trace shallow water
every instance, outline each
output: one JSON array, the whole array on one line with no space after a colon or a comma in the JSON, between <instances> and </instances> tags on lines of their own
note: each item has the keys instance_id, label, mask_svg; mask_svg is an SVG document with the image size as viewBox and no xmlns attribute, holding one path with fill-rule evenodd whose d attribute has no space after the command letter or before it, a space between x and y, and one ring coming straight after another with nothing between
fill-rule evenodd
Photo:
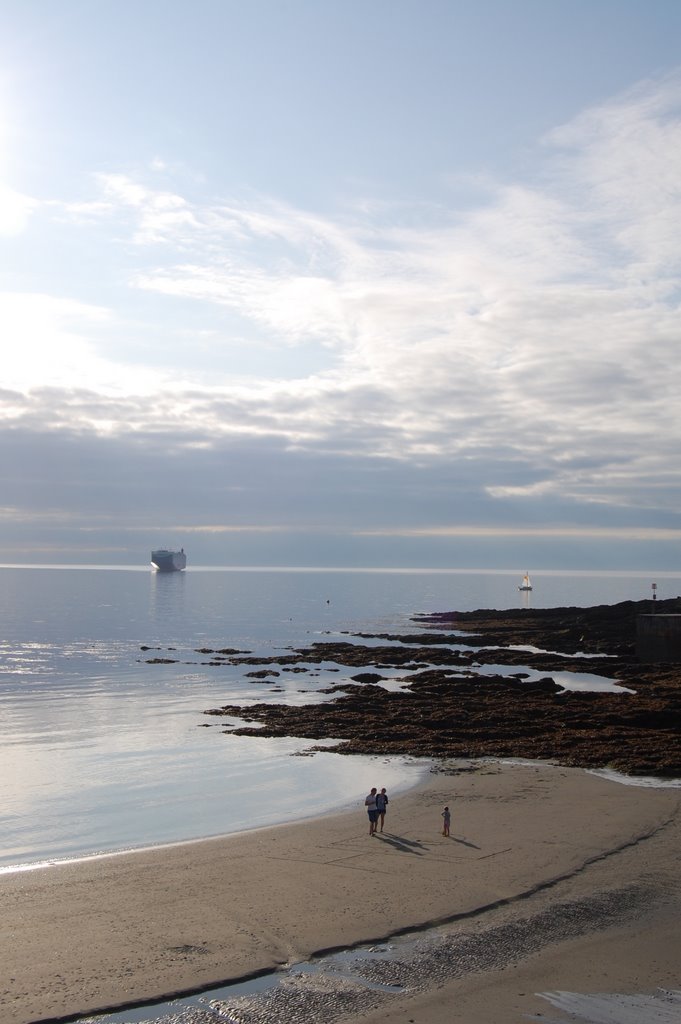
<instances>
[{"instance_id":1,"label":"shallow water","mask_svg":"<svg viewBox=\"0 0 681 1024\"><path fill-rule=\"evenodd\" d=\"M659 990L651 994L620 994L616 993L594 994L585 994L570 992L542 993L542 998L546 999L555 1009L562 1011L560 1017L534 1016L530 1018L543 1024L564 1024L568 1021L577 1021L586 1024L681 1024L681 992Z\"/></svg>"},{"instance_id":2,"label":"shallow water","mask_svg":"<svg viewBox=\"0 0 681 1024\"><path fill-rule=\"evenodd\" d=\"M520 595L516 573L189 569L184 573L162 575L141 567L0 567L0 717L2 724L0 771L7 780L0 815L0 867L222 834L356 805L360 813L364 794L373 784L392 790L415 782L424 765L400 759L345 757L324 753L299 757L309 744L296 740L223 736L219 720L205 715L205 710L228 703L321 701L320 688L345 681L353 673L327 663L299 673L282 671L272 683L247 675L258 666L208 665L199 648L236 648L263 657L357 631L406 633L415 628L409 616L431 611L602 603L647 596L651 584L645 575L534 574L535 591ZM675 596L681 589L678 577L657 578L659 597ZM173 659L168 664L148 664L150 657Z\"/></svg>"},{"instance_id":3,"label":"shallow water","mask_svg":"<svg viewBox=\"0 0 681 1024\"><path fill-rule=\"evenodd\" d=\"M550 944L590 934L627 918L642 897L624 890L590 899L574 900L530 912L529 916L494 924L494 915L482 915L479 922L458 926L442 926L385 941L296 963L256 978L168 1001L88 1018L86 1024L211 1024L214 1020L247 1021L251 1024L315 1024L320 1018L329 1021L358 1017L373 1007L385 1010L399 1007L401 994L431 991L457 979L479 974L482 987L486 971L497 972ZM681 1024L681 992L659 990L651 994L586 994L571 992L537 993L559 1012L557 1016L527 1014L525 1019L552 1024L649 1024Z\"/></svg>"}]
</instances>

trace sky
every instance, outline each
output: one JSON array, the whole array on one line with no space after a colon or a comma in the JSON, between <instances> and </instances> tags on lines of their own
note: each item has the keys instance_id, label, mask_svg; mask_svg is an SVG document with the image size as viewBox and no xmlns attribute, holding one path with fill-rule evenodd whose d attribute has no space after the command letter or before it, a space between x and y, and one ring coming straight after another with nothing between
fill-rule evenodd
<instances>
[{"instance_id":1,"label":"sky","mask_svg":"<svg viewBox=\"0 0 681 1024\"><path fill-rule=\"evenodd\" d=\"M677 570L681 552L681 318L681 4L672 0L248 0L0 0L0 563L148 564L151 547L185 547L190 565Z\"/></svg>"}]
</instances>

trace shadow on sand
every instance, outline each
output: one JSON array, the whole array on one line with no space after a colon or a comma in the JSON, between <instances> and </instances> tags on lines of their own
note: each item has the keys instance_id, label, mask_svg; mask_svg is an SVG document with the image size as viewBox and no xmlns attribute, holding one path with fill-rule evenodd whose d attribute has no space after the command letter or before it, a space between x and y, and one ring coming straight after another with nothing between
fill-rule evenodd
<instances>
[{"instance_id":1,"label":"shadow on sand","mask_svg":"<svg viewBox=\"0 0 681 1024\"><path fill-rule=\"evenodd\" d=\"M474 843L469 841L462 837L450 836L451 839L457 843L476 850L481 850L481 847Z\"/></svg>"},{"instance_id":2,"label":"shadow on sand","mask_svg":"<svg viewBox=\"0 0 681 1024\"><path fill-rule=\"evenodd\" d=\"M400 852L409 853L420 856L426 852L427 848L423 843L413 840L411 840L385 832L378 832L374 834L386 843L390 845Z\"/></svg>"},{"instance_id":3,"label":"shadow on sand","mask_svg":"<svg viewBox=\"0 0 681 1024\"><path fill-rule=\"evenodd\" d=\"M430 848L427 845L419 841L413 840L387 832L376 832L375 836L395 849L400 852L421 856ZM462 837L450 836L451 840L459 844L478 851L482 848Z\"/></svg>"}]
</instances>

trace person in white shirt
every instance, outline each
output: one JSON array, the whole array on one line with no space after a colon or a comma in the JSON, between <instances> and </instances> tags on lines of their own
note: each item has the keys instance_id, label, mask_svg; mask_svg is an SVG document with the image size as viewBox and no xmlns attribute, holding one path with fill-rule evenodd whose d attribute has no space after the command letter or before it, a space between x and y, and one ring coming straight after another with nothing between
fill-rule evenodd
<instances>
[{"instance_id":1,"label":"person in white shirt","mask_svg":"<svg viewBox=\"0 0 681 1024\"><path fill-rule=\"evenodd\" d=\"M376 805L378 813L378 820L380 820L380 832L383 832L386 810L389 801L385 787L376 795Z\"/></svg>"}]
</instances>

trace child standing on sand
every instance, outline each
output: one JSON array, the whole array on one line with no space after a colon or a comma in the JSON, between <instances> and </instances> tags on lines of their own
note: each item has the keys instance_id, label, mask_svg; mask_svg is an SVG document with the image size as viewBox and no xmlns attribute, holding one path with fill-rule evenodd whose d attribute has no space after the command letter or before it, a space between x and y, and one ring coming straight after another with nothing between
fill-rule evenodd
<instances>
[{"instance_id":1,"label":"child standing on sand","mask_svg":"<svg viewBox=\"0 0 681 1024\"><path fill-rule=\"evenodd\" d=\"M441 815L443 819L443 830L442 832L443 836L449 837L450 833L450 823L451 817L449 807L446 805Z\"/></svg>"}]
</instances>

